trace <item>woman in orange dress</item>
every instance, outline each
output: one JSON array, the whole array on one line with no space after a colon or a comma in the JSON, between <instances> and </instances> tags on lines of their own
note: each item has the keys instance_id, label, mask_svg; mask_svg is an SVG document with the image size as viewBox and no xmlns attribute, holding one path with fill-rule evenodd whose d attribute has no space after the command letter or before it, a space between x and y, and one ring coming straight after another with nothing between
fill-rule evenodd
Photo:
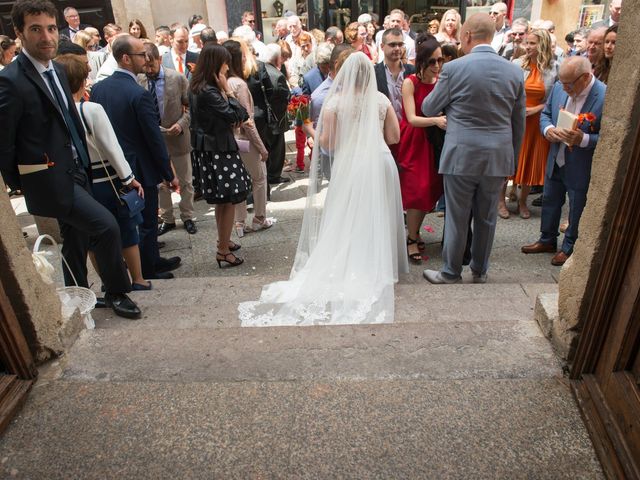
<instances>
[{"instance_id":1,"label":"woman in orange dress","mask_svg":"<svg viewBox=\"0 0 640 480\"><path fill-rule=\"evenodd\" d=\"M530 212L527 205L527 200L531 187L544 184L545 169L550 145L540 131L540 115L549 94L557 78L557 68L551 46L551 38L547 31L542 29L530 31L527 35L525 43L526 56L515 59L514 63L522 67L525 80L526 102L526 129L513 182L522 186L518 204L520 216L524 219L530 218ZM505 193L504 188L499 205L499 215L503 218L508 218L509 214L505 202Z\"/></svg>"}]
</instances>

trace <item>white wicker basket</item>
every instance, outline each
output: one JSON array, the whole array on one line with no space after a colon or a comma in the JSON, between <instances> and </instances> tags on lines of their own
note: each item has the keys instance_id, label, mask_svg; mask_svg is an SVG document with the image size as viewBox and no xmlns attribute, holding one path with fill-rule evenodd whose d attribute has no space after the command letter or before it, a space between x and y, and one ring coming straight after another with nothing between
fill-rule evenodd
<instances>
[{"instance_id":1,"label":"white wicker basket","mask_svg":"<svg viewBox=\"0 0 640 480\"><path fill-rule=\"evenodd\" d=\"M62 261L66 266L76 286L64 286L56 288L62 307L62 315L66 318L70 318L75 310L78 309L84 320L85 324L88 329L94 328L95 324L90 314L94 308L96 303L96 296L94 292L87 288L78 286L75 278L66 260L60 251L57 242L48 234L38 236L33 248L34 260L36 264L48 263L47 259L43 256L47 254L40 252L40 246L43 240L48 240L55 247L55 253Z\"/></svg>"}]
</instances>

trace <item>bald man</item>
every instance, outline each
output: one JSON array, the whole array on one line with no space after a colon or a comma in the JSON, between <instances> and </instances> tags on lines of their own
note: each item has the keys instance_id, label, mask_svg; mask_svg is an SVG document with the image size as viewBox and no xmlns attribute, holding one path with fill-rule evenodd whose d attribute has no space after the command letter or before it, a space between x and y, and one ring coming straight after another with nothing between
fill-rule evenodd
<instances>
[{"instance_id":1,"label":"bald man","mask_svg":"<svg viewBox=\"0 0 640 480\"><path fill-rule=\"evenodd\" d=\"M504 178L513 175L525 128L525 94L522 70L498 55L491 46L495 30L495 23L487 13L478 13L469 18L461 30L461 46L466 56L444 65L434 90L422 103L422 113L427 117L433 117L445 111L447 119L447 132L440 162L439 173L443 174L447 209L443 250L443 266L441 271L425 270L423 274L428 281L436 284L455 283L461 280L462 264L469 226L469 219L473 211L473 235L470 265L474 283L486 283L489 258L495 232L498 200Z\"/></svg>"},{"instance_id":2,"label":"bald man","mask_svg":"<svg viewBox=\"0 0 640 480\"><path fill-rule=\"evenodd\" d=\"M593 29L603 27L608 28L614 25L617 25L620 19L621 11L622 0L611 0L609 6L609 10L610 16L603 20L592 24L591 28Z\"/></svg>"},{"instance_id":3,"label":"bald man","mask_svg":"<svg viewBox=\"0 0 640 480\"><path fill-rule=\"evenodd\" d=\"M556 253L551 260L552 265L559 266L563 265L571 254L578 236L579 221L586 202L593 156L598 140L606 87L603 83L596 79L591 72L591 64L587 58L575 56L566 59L560 66L559 78L554 87L541 114L540 127L545 137L551 144L546 165L541 224L541 236L537 242L522 247L522 252L527 254L546 253ZM574 114L589 113L593 114L593 120L585 122L573 130L557 127L559 113L562 108ZM559 224L566 195L569 199L569 225L566 230L560 251L556 252L557 239L559 235Z\"/></svg>"}]
</instances>

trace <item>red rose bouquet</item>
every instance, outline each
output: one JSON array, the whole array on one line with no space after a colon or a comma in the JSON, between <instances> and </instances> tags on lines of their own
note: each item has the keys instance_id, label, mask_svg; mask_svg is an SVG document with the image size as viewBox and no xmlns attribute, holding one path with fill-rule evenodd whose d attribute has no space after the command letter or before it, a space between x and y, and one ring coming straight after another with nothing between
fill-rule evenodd
<instances>
[{"instance_id":1,"label":"red rose bouquet","mask_svg":"<svg viewBox=\"0 0 640 480\"><path fill-rule=\"evenodd\" d=\"M295 126L300 127L305 124L311 124L309 107L310 99L308 95L300 94L292 96L288 106L287 111L290 120Z\"/></svg>"}]
</instances>

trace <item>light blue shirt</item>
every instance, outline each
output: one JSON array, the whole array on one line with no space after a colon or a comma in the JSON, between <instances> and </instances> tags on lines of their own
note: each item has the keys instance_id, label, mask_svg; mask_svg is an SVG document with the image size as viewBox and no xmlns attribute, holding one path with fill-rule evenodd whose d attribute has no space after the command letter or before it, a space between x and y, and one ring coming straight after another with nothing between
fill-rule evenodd
<instances>
[{"instance_id":1,"label":"light blue shirt","mask_svg":"<svg viewBox=\"0 0 640 480\"><path fill-rule=\"evenodd\" d=\"M161 120L164 116L164 95L165 77L165 73L164 68L160 65L160 70L157 79L155 80L156 90L156 94L158 101L158 109L160 114Z\"/></svg>"},{"instance_id":2,"label":"light blue shirt","mask_svg":"<svg viewBox=\"0 0 640 480\"><path fill-rule=\"evenodd\" d=\"M310 111L310 117L313 123L314 128L316 127L323 104L326 97L333 83L333 79L328 75L326 78L314 91L311 96Z\"/></svg>"}]
</instances>

